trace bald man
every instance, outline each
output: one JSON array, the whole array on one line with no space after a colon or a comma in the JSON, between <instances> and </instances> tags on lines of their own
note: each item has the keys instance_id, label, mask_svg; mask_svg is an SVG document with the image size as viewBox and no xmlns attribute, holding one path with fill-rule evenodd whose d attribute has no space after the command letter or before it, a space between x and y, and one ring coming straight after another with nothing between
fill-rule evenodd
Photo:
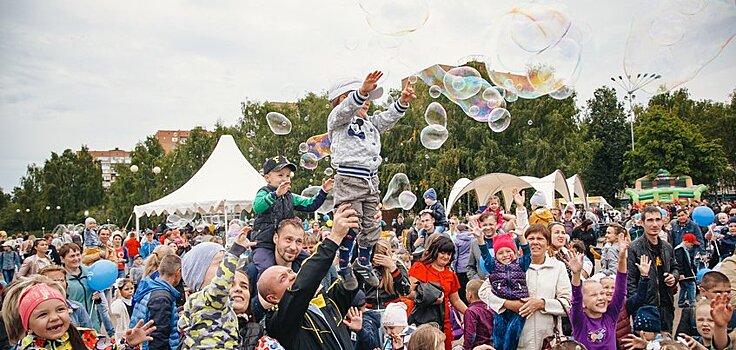
<instances>
[{"instance_id":1,"label":"bald man","mask_svg":"<svg viewBox=\"0 0 736 350\"><path fill-rule=\"evenodd\" d=\"M333 230L317 248L317 251L302 264L299 275L286 266L273 266L264 271L258 281L258 293L261 300L278 306L270 309L265 319L267 333L276 339L287 349L353 349L349 331L342 321L349 308L357 290L357 282L354 277L348 283L338 280L325 292L319 292L322 280L332 264L341 242L350 229L357 229L360 225L360 220L349 204L343 204L336 211L333 221Z\"/></svg>"}]
</instances>

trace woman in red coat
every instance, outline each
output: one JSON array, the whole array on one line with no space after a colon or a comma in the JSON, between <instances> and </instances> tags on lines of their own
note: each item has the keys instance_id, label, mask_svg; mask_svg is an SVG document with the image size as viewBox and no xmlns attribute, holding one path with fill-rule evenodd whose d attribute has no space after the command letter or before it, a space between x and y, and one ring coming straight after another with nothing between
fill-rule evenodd
<instances>
[{"instance_id":1,"label":"woman in red coat","mask_svg":"<svg viewBox=\"0 0 736 350\"><path fill-rule=\"evenodd\" d=\"M458 292L460 288L460 284L457 276L449 267L455 252L455 246L451 239L444 236L441 236L429 245L421 260L414 264L409 271L409 277L412 288L410 298L414 297L417 283L435 282L440 284L444 292L442 298L437 301L444 304L445 310L444 317L445 349L450 350L453 338L450 320L450 304L461 313L464 314L467 307L460 298Z\"/></svg>"}]
</instances>

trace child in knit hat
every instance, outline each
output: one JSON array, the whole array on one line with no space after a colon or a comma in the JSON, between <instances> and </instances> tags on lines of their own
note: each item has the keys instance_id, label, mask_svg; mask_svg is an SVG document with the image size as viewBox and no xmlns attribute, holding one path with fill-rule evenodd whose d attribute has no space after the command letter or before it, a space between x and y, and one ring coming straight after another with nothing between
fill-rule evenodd
<instances>
[{"instance_id":1,"label":"child in knit hat","mask_svg":"<svg viewBox=\"0 0 736 350\"><path fill-rule=\"evenodd\" d=\"M547 207L547 199L545 194L541 191L536 191L530 200L530 203L532 207L532 213L529 219L529 224L541 224L547 226L551 222L555 220L551 212Z\"/></svg>"},{"instance_id":2,"label":"child in knit hat","mask_svg":"<svg viewBox=\"0 0 736 350\"><path fill-rule=\"evenodd\" d=\"M496 235L493 239L493 257L488 250L482 231L476 227L472 232L478 241L485 267L488 272L488 281L492 288L494 295L507 300L520 300L529 296L526 280L526 273L531 263L531 252L525 235L519 235L519 241L523 254L518 256L515 242L509 234ZM525 321L524 317L508 309L507 309L493 317L493 344L496 349L516 349Z\"/></svg>"},{"instance_id":3,"label":"child in knit hat","mask_svg":"<svg viewBox=\"0 0 736 350\"><path fill-rule=\"evenodd\" d=\"M368 116L370 101L379 98L384 90L377 84L383 73L379 71L373 71L362 82L358 79L347 79L336 83L329 89L328 96L332 109L327 119L327 130L331 143L331 162L336 171L334 190L334 204L336 208L345 203L350 203L352 208L361 219L361 227L357 234L351 230L341 243L339 250L339 274L344 278L349 278L352 274L348 267L353 244L357 238L358 254L352 267L353 271L372 287L378 287L379 281L371 266L371 255L375 244L380 237L380 220L375 219L379 213L380 198L378 169L382 161L380 154L381 148L381 133L391 129L404 115L415 95L411 83L405 86L399 99L386 110L376 115Z\"/></svg>"},{"instance_id":4,"label":"child in knit hat","mask_svg":"<svg viewBox=\"0 0 736 350\"><path fill-rule=\"evenodd\" d=\"M435 220L435 232L443 233L447 228L448 224L447 223L446 212L444 207L437 199L437 194L434 188L430 188L424 192L423 196L426 206L425 210L427 209L432 211L432 214Z\"/></svg>"},{"instance_id":5,"label":"child in knit hat","mask_svg":"<svg viewBox=\"0 0 736 350\"><path fill-rule=\"evenodd\" d=\"M47 277L35 276L8 289L3 306L6 328L8 335L20 334L22 338L18 342L15 349L108 349L112 350L134 348L143 342L152 340L149 334L155 330L152 320L144 325L142 321L136 324L133 328L129 329L119 343L112 339L108 339L109 344L93 330L84 328L77 328L71 322L69 309L61 286ZM17 300L17 305L10 305L9 300ZM22 325L22 329L16 329L14 325Z\"/></svg>"},{"instance_id":6,"label":"child in knit hat","mask_svg":"<svg viewBox=\"0 0 736 350\"><path fill-rule=\"evenodd\" d=\"M383 314L381 322L386 335L386 339L382 348L384 350L390 350L406 348L410 340L411 335L417 327L408 325L407 310L407 305L401 302L388 304Z\"/></svg>"},{"instance_id":7,"label":"child in knit hat","mask_svg":"<svg viewBox=\"0 0 736 350\"><path fill-rule=\"evenodd\" d=\"M647 349L658 347L655 345L663 340L661 333L661 324L659 311L655 306L647 305L640 308L637 312L634 320L632 329L634 333L639 335L641 339L645 340L647 343Z\"/></svg>"}]
</instances>

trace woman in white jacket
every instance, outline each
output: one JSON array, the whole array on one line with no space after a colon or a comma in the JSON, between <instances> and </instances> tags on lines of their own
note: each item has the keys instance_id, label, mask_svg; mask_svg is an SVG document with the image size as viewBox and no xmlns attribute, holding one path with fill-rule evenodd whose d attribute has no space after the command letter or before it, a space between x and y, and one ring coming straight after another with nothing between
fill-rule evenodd
<instances>
[{"instance_id":1,"label":"woman in white jacket","mask_svg":"<svg viewBox=\"0 0 736 350\"><path fill-rule=\"evenodd\" d=\"M553 317L566 315L570 307L571 293L571 285L566 269L565 264L547 254L551 238L549 232L545 226L538 224L529 226L524 234L530 245L532 263L526 274L527 283L530 297L525 301L502 299L493 294L492 288L486 279L479 292L480 298L497 313L503 312L506 308L512 310L527 318L521 334L518 349L531 350L537 350L541 349L544 338L553 335L555 327L560 327L560 317Z\"/></svg>"},{"instance_id":2,"label":"woman in white jacket","mask_svg":"<svg viewBox=\"0 0 736 350\"><path fill-rule=\"evenodd\" d=\"M129 328L130 320L130 316L133 308L132 303L132 299L135 289L132 279L119 279L117 284L119 293L119 297L111 303L110 310L115 327L115 339L120 340Z\"/></svg>"}]
</instances>

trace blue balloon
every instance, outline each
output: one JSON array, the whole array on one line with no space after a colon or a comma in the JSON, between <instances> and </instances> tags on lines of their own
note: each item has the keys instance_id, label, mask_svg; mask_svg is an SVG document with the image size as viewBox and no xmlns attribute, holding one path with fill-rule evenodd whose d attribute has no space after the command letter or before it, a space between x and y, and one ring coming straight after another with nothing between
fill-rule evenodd
<instances>
[{"instance_id":1,"label":"blue balloon","mask_svg":"<svg viewBox=\"0 0 736 350\"><path fill-rule=\"evenodd\" d=\"M710 207L704 206L699 206L693 210L692 215L692 219L700 226L707 226L713 223L714 219L715 219L715 215L713 211Z\"/></svg>"},{"instance_id":2,"label":"blue balloon","mask_svg":"<svg viewBox=\"0 0 736 350\"><path fill-rule=\"evenodd\" d=\"M89 287L94 291L101 291L111 287L116 280L118 275L118 270L117 266L114 262L107 260L100 260L91 265L87 275L87 282Z\"/></svg>"},{"instance_id":3,"label":"blue balloon","mask_svg":"<svg viewBox=\"0 0 736 350\"><path fill-rule=\"evenodd\" d=\"M325 221L325 222L329 220L330 220L330 219L329 215L324 215L323 217L323 221Z\"/></svg>"},{"instance_id":4,"label":"blue balloon","mask_svg":"<svg viewBox=\"0 0 736 350\"><path fill-rule=\"evenodd\" d=\"M706 268L702 268L697 272L696 277L696 279L698 283L700 283L702 279L702 278L706 273L711 272L711 269Z\"/></svg>"},{"instance_id":5,"label":"blue balloon","mask_svg":"<svg viewBox=\"0 0 736 350\"><path fill-rule=\"evenodd\" d=\"M662 217L665 218L669 216L669 212L666 210L662 208L658 208L661 213Z\"/></svg>"},{"instance_id":6,"label":"blue balloon","mask_svg":"<svg viewBox=\"0 0 736 350\"><path fill-rule=\"evenodd\" d=\"M479 256L479 260L481 269L482 270L484 274L488 275L489 273L486 268L484 258L481 256Z\"/></svg>"}]
</instances>

